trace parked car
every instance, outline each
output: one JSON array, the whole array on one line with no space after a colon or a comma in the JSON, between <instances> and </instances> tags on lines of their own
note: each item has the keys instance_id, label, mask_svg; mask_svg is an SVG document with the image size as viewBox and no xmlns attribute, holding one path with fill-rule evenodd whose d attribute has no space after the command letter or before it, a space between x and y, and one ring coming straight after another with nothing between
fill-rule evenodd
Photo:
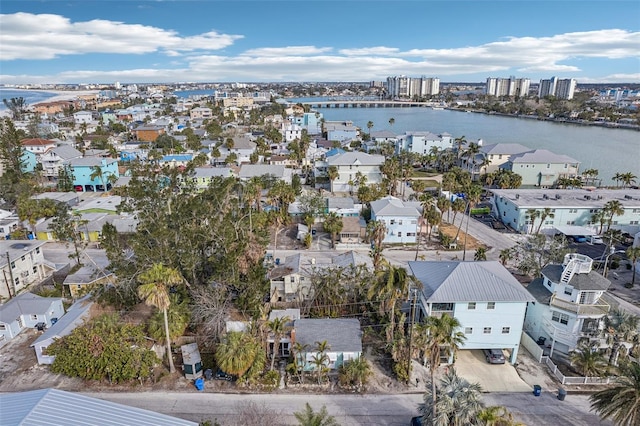
<instances>
[{"instance_id":1,"label":"parked car","mask_svg":"<svg viewBox=\"0 0 640 426\"><path fill-rule=\"evenodd\" d=\"M574 235L570 237L570 241L571 240L576 243L583 243L587 241L587 240L586 236L582 235Z\"/></svg>"},{"instance_id":2,"label":"parked car","mask_svg":"<svg viewBox=\"0 0 640 426\"><path fill-rule=\"evenodd\" d=\"M228 374L223 371L219 369L218 369L215 375L215 379L217 380L234 381L236 380L236 377L232 375Z\"/></svg>"},{"instance_id":3,"label":"parked car","mask_svg":"<svg viewBox=\"0 0 640 426\"><path fill-rule=\"evenodd\" d=\"M600 236L595 235L591 235L588 239L589 243L594 244L604 244L604 242Z\"/></svg>"},{"instance_id":4,"label":"parked car","mask_svg":"<svg viewBox=\"0 0 640 426\"><path fill-rule=\"evenodd\" d=\"M411 418L410 426L422 426L422 417L420 416L416 416Z\"/></svg>"},{"instance_id":5,"label":"parked car","mask_svg":"<svg viewBox=\"0 0 640 426\"><path fill-rule=\"evenodd\" d=\"M484 349L483 351L485 355L486 359L487 362L491 364L504 364L505 362L505 358L503 353L502 350L498 349Z\"/></svg>"}]
</instances>

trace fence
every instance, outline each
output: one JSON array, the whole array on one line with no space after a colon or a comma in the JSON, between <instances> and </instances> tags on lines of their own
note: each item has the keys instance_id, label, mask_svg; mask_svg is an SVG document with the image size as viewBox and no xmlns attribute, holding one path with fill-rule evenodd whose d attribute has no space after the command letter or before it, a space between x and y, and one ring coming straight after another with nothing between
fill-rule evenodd
<instances>
[{"instance_id":1,"label":"fence","mask_svg":"<svg viewBox=\"0 0 640 426\"><path fill-rule=\"evenodd\" d=\"M543 352L543 348L539 346L533 338L524 332L522 332L520 345L521 344L538 362L542 362Z\"/></svg>"}]
</instances>

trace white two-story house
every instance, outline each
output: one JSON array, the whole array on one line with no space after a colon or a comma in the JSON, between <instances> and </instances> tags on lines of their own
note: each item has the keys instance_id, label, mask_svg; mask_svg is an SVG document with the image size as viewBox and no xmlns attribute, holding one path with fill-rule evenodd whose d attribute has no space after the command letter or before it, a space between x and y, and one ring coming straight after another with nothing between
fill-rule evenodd
<instances>
[{"instance_id":1,"label":"white two-story house","mask_svg":"<svg viewBox=\"0 0 640 426\"><path fill-rule=\"evenodd\" d=\"M11 296L15 296L21 292L31 284L37 283L51 274L55 270L55 266L44 259L43 248L45 241L31 240L0 240L0 253L4 253L0 258L0 277L2 277L3 285L0 285L0 300L8 299Z\"/></svg>"},{"instance_id":2,"label":"white two-story house","mask_svg":"<svg viewBox=\"0 0 640 426\"><path fill-rule=\"evenodd\" d=\"M392 196L387 196L381 199L371 202L371 219L377 221L385 222L386 234L383 243L415 243L417 240L417 235L419 231L420 221L422 209L420 202L404 201Z\"/></svg>"},{"instance_id":3,"label":"white two-story house","mask_svg":"<svg viewBox=\"0 0 640 426\"><path fill-rule=\"evenodd\" d=\"M427 131L417 131L415 132L405 132L405 134L398 137L396 144L396 153L398 154L403 151L406 151L422 155L429 154L434 147L441 151L442 150L453 148L453 140L451 135L447 133L444 133L437 135Z\"/></svg>"},{"instance_id":4,"label":"white two-story house","mask_svg":"<svg viewBox=\"0 0 640 426\"><path fill-rule=\"evenodd\" d=\"M550 349L550 356L555 350L566 354L575 349L582 340L590 341L597 340L604 323L604 318L611 308L602 298L611 282L592 270L592 259L584 255L572 253L566 255L562 265L554 264L546 266L542 271L542 277L531 282L527 289L536 300L528 305L525 321L525 330L535 339L541 339Z\"/></svg>"},{"instance_id":5,"label":"white two-story house","mask_svg":"<svg viewBox=\"0 0 640 426\"><path fill-rule=\"evenodd\" d=\"M17 296L0 306L0 348L20 333L26 328L34 328L38 327L47 328L56 323L58 319L64 315L64 310L62 298L51 298L43 297L27 292Z\"/></svg>"},{"instance_id":6,"label":"white two-story house","mask_svg":"<svg viewBox=\"0 0 640 426\"><path fill-rule=\"evenodd\" d=\"M507 349L510 353L510 362L515 363L520 343L527 303L535 300L509 272L506 268L496 261L468 262L446 261L418 261L409 263L410 270L414 277L423 284L418 294L416 322L427 316L441 316L446 314L457 319L461 323L460 331L467 337L460 349L464 350L477 349ZM452 354L442 350L442 362L451 362Z\"/></svg>"},{"instance_id":7,"label":"white two-story house","mask_svg":"<svg viewBox=\"0 0 640 426\"><path fill-rule=\"evenodd\" d=\"M324 161L316 162L316 167L318 175L326 175L330 167L335 166L338 172L337 178L331 181L331 192L347 192L353 190L353 182L357 177L357 173L360 172L362 176L366 178L366 185L373 185L381 182L383 177L380 168L386 159L381 155L372 155L361 152L343 152L345 153L330 156Z\"/></svg>"}]
</instances>

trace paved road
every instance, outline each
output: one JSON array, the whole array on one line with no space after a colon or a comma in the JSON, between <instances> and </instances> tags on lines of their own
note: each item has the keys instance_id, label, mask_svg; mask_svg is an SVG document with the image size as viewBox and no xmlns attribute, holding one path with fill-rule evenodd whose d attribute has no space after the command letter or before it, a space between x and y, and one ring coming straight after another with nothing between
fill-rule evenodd
<instances>
[{"instance_id":1,"label":"paved road","mask_svg":"<svg viewBox=\"0 0 640 426\"><path fill-rule=\"evenodd\" d=\"M147 409L193 421L216 420L224 425L232 421L239 407L246 406L250 401L281 413L282 425L295 425L296 421L292 413L303 409L305 403L309 402L314 409L319 409L324 405L342 426L361 425L408 425L411 417L417 414L417 406L422 400L422 394L374 395L324 395L230 394L200 393L195 391L188 393L160 393L156 392L124 393L84 393L86 395L136 407ZM610 422L603 422L594 414L589 412L588 395L568 395L565 401L556 400L555 393L543 391L541 397L535 397L530 393L501 393L483 394L483 400L488 405L504 405L513 413L517 420L531 426L552 424L572 426L612 425Z\"/></svg>"}]
</instances>

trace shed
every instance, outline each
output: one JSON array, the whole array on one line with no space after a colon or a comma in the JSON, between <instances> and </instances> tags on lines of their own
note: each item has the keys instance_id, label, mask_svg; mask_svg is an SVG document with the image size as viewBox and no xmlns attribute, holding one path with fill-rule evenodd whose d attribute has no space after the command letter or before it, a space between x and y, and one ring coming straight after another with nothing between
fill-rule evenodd
<instances>
[{"instance_id":1,"label":"shed","mask_svg":"<svg viewBox=\"0 0 640 426\"><path fill-rule=\"evenodd\" d=\"M194 380L203 376L203 369L201 356L198 349L197 343L192 343L190 344L182 345L181 349L183 361L183 370L186 378L190 380Z\"/></svg>"}]
</instances>

